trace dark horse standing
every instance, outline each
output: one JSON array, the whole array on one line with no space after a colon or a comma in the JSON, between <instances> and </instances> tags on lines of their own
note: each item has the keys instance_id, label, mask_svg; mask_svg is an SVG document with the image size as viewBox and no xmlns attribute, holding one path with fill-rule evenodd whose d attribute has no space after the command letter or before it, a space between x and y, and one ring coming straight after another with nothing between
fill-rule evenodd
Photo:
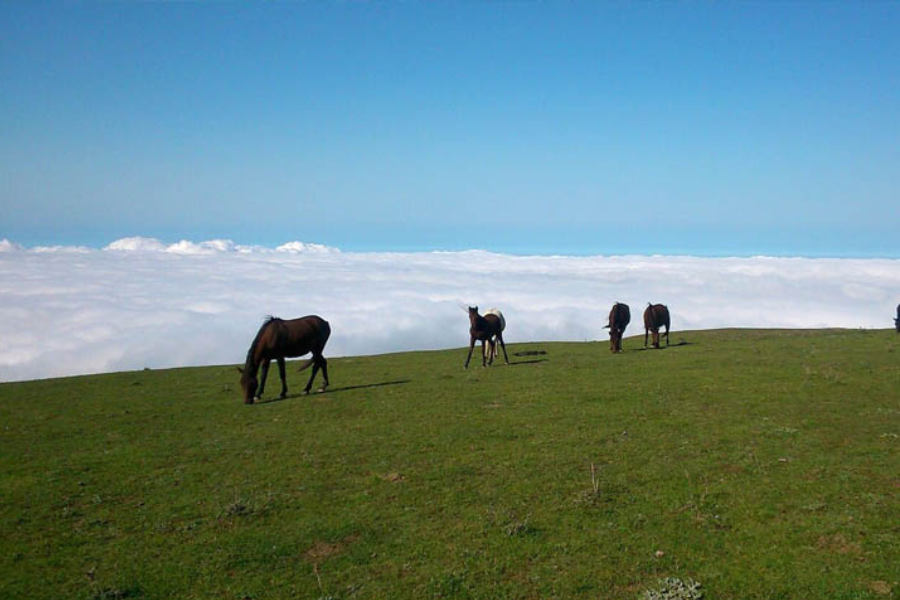
<instances>
[{"instance_id":1,"label":"dark horse standing","mask_svg":"<svg viewBox=\"0 0 900 600\"><path fill-rule=\"evenodd\" d=\"M480 340L482 343L482 356L483 366L486 366L486 344L491 344L490 359L489 365L493 363L495 343L491 340L495 337L502 347L506 364L509 364L509 362L502 335L503 327L501 317L496 314L487 314L484 316L478 315L478 307L468 307L468 313L470 321L470 341L467 359L464 368L468 367L473 349L476 341Z\"/></svg>"},{"instance_id":2,"label":"dark horse standing","mask_svg":"<svg viewBox=\"0 0 900 600\"><path fill-rule=\"evenodd\" d=\"M643 317L645 329L645 341L644 348L647 346L648 331L653 333L653 348L659 348L659 329L665 325L666 346L669 346L669 338L670 316L667 306L660 304L654 305L648 302L648 306L644 312Z\"/></svg>"},{"instance_id":3,"label":"dark horse standing","mask_svg":"<svg viewBox=\"0 0 900 600\"><path fill-rule=\"evenodd\" d=\"M309 393L316 374L321 369L325 380L319 391L325 391L328 385L327 362L322 353L331 332L328 322L318 316L310 315L298 319L286 320L270 316L260 328L248 351L244 369L237 369L242 373L241 380L245 403L250 404L262 397L271 360L277 360L282 384L281 398L285 397L288 391L285 372L285 358L297 357L312 352L312 358L304 362L299 370L301 371L313 364L313 371L304 392ZM261 381L257 381L257 370L262 366Z\"/></svg>"},{"instance_id":4,"label":"dark horse standing","mask_svg":"<svg viewBox=\"0 0 900 600\"><path fill-rule=\"evenodd\" d=\"M630 310L628 305L616 302L613 306L609 314L608 324L603 327L610 329L610 350L613 354L622 352L622 338L625 330L630 321Z\"/></svg>"}]
</instances>

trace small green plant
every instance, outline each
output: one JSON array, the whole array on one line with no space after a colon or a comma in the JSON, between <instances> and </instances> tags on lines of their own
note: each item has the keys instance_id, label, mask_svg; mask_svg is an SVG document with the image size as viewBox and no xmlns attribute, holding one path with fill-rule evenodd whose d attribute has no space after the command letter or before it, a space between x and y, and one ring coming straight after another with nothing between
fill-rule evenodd
<instances>
[{"instance_id":1,"label":"small green plant","mask_svg":"<svg viewBox=\"0 0 900 600\"><path fill-rule=\"evenodd\" d=\"M668 577L663 579L659 579L655 588L644 590L639 597L639 600L701 600L703 596L700 583L689 579L685 581L675 577Z\"/></svg>"}]
</instances>

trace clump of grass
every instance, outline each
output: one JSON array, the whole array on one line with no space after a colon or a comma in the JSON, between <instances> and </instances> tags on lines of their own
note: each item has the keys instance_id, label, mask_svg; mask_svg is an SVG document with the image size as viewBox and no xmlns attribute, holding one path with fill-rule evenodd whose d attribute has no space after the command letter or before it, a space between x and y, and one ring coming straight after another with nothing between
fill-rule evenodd
<instances>
[{"instance_id":1,"label":"clump of grass","mask_svg":"<svg viewBox=\"0 0 900 600\"><path fill-rule=\"evenodd\" d=\"M659 579L655 588L651 588L643 591L639 597L639 600L701 600L703 596L700 583L690 579L684 581L679 578L673 577L668 577L663 579Z\"/></svg>"},{"instance_id":2,"label":"clump of grass","mask_svg":"<svg viewBox=\"0 0 900 600\"><path fill-rule=\"evenodd\" d=\"M260 513L264 512L268 509L272 499L272 493L271 491L261 500L242 496L235 492L233 500L221 510L217 518L220 519L234 517L244 517L256 513Z\"/></svg>"},{"instance_id":3,"label":"clump of grass","mask_svg":"<svg viewBox=\"0 0 900 600\"><path fill-rule=\"evenodd\" d=\"M532 531L529 523L531 516L529 513L523 520L519 520L515 515L512 515L511 521L506 525L505 530L507 536L510 537L522 536L526 535Z\"/></svg>"}]
</instances>

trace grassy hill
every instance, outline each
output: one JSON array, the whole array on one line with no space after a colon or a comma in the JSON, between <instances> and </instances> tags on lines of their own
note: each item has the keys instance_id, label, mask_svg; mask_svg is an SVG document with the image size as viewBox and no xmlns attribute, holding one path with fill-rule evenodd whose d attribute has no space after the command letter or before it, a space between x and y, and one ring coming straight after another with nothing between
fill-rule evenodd
<instances>
[{"instance_id":1,"label":"grassy hill","mask_svg":"<svg viewBox=\"0 0 900 600\"><path fill-rule=\"evenodd\" d=\"M463 370L464 349L329 360L333 388L323 395L299 396L308 375L290 372L291 397L245 407L233 366L134 372L0 385L0 598L635 598L666 576L701 581L704 598L900 598L900 336L891 331L795 331L727 330L674 333L668 350L638 351L643 339L626 338L624 355L609 355L607 343L533 343L508 346L513 365ZM278 392L277 369L272 368L269 394Z\"/></svg>"}]
</instances>

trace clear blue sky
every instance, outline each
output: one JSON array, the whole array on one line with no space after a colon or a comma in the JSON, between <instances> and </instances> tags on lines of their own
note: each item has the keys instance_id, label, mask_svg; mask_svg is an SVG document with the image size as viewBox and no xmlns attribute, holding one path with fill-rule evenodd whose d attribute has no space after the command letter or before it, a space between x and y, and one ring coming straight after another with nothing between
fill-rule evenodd
<instances>
[{"instance_id":1,"label":"clear blue sky","mask_svg":"<svg viewBox=\"0 0 900 600\"><path fill-rule=\"evenodd\" d=\"M74 3L33 5L0 2L0 236L22 244L103 244L133 234L166 240L228 238L240 243L278 244L292 239L336 245L348 250L483 248L510 252L860 255L900 256L900 2L595 3L266 3Z\"/></svg>"}]
</instances>

